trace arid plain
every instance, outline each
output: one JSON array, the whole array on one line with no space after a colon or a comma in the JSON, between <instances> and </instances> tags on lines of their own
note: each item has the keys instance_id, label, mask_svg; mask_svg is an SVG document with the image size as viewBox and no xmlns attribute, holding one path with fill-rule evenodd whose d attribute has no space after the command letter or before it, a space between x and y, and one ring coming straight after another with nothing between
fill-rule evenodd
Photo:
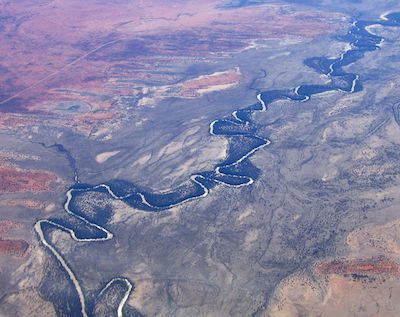
<instances>
[{"instance_id":1,"label":"arid plain","mask_svg":"<svg viewBox=\"0 0 400 317\"><path fill-rule=\"evenodd\" d=\"M346 36L356 21L384 21L388 11L400 11L397 2L351 1L199 1L0 1L0 316L338 316L397 316L399 312L400 283L399 146L399 26L372 23L366 30L380 38L379 49L367 52L342 68L345 74L358 74L351 87L311 94L299 93L300 85L345 85L343 78L319 73L303 61L315 57L338 58L351 49ZM246 148L244 166L221 176L220 170L240 164L222 165L225 161ZM286 99L278 98L263 108L263 92L288 90ZM247 149L242 140L256 136L269 142L253 151ZM205 191L188 199L180 199L193 185ZM262 107L251 112L251 124L240 111L253 104ZM212 123L217 120L230 123L223 136ZM129 195L141 197L141 202L123 200ZM237 185L232 182L247 177L252 181ZM180 203L159 206L169 200ZM210 176L216 165L218 175ZM98 231L108 232L104 239Z\"/></svg>"}]
</instances>

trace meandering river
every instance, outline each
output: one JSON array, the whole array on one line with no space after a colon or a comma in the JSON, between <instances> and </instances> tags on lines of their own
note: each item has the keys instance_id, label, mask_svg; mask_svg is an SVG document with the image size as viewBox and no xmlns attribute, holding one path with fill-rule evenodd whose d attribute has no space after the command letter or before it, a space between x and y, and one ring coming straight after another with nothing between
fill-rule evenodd
<instances>
[{"instance_id":1,"label":"meandering river","mask_svg":"<svg viewBox=\"0 0 400 317\"><path fill-rule=\"evenodd\" d=\"M61 254L49 241L44 230L44 225L67 232L77 242L95 243L112 239L114 235L102 226L91 219L75 206L73 198L85 192L100 191L108 193L113 199L120 200L135 208L150 212L160 212L195 199L199 199L208 195L215 186L241 187L250 185L256 181L259 173L248 158L256 152L270 144L268 139L257 135L257 127L252 118L258 112L265 112L273 101L285 99L301 102L309 100L313 95L329 91L342 91L353 93L363 90L359 74L344 72L343 67L362 59L365 53L380 49L383 38L370 32L368 27L372 25L393 26L400 26L400 13L386 13L377 21L358 21L354 22L347 34L339 39L349 44L347 49L337 58L313 57L305 60L304 64L312 68L317 72L328 76L330 80L329 84L300 85L292 89L259 92L255 97L256 102L252 105L235 111L225 118L212 121L209 130L211 135L222 136L229 139L229 147L228 154L225 160L217 165L210 171L204 171L188 176L188 182L166 193L145 192L133 184L125 181L113 180L105 183L92 186L77 183L67 191L64 207L65 211L96 232L95 236L91 235L77 234L77 229L60 221L47 219L40 220L35 224L34 228L41 243L55 258L64 270L72 283L78 295L81 309L80 314L85 317L89 314L85 297L77 277ZM123 294L116 310L119 317L123 315L123 308L133 288L133 284L127 278L117 277L108 282L99 295L106 290L114 283L124 283L127 291Z\"/></svg>"}]
</instances>

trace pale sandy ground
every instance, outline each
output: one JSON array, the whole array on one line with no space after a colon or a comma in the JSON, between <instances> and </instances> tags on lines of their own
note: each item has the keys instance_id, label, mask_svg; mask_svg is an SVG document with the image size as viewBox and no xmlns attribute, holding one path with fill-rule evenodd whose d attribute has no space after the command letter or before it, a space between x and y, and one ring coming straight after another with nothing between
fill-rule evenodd
<instances>
[{"instance_id":1,"label":"pale sandy ground","mask_svg":"<svg viewBox=\"0 0 400 317\"><path fill-rule=\"evenodd\" d=\"M100 164L105 162L110 158L114 156L120 152L121 151L112 151L110 152L104 152L97 155L95 159L96 159L97 162L100 163Z\"/></svg>"}]
</instances>

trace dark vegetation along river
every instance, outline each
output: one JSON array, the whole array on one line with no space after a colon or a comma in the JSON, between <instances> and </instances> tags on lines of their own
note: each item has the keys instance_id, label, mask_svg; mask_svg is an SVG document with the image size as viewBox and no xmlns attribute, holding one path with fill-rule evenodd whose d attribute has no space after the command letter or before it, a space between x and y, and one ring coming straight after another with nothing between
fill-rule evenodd
<instances>
[{"instance_id":1,"label":"dark vegetation along river","mask_svg":"<svg viewBox=\"0 0 400 317\"><path fill-rule=\"evenodd\" d=\"M133 183L122 180L112 180L96 186L81 184L75 176L76 184L67 191L67 199L64 206L66 212L72 217L71 221L56 219L46 219L38 221L35 225L35 230L42 244L54 257L57 262L66 273L74 288L76 300L67 299L58 301L56 309L72 316L89 316L93 314L94 301L103 298L107 292L114 292L118 301L113 304L114 313L122 317L124 310L124 306L133 288L132 282L125 278L114 278L101 289L96 297L86 298L78 280L59 250L49 242L48 235L52 229L59 229L68 233L73 240L84 242L99 242L112 239L114 235L104 227L112 215L112 210L100 210L96 213L86 213L78 208L75 202L79 196L88 192L105 192L114 199L123 201L129 206L149 212L160 212L194 199L198 199L209 194L214 187L221 185L233 187L250 186L259 176L260 172L251 162L248 158L258 150L268 145L271 141L257 135L257 126L252 120L252 116L257 112L267 111L269 103L281 99L286 99L303 102L308 100L312 95L328 91L334 91L339 90L354 93L362 90L362 84L358 74L344 72L343 67L361 59L366 52L374 51L380 49L383 38L369 32L367 27L371 25L394 26L400 26L400 13L390 13L381 17L379 21L355 21L347 34L336 39L350 44L349 49L336 58L314 57L305 60L304 64L321 74L329 76L331 83L324 85L302 85L293 89L264 91L256 94L257 102L245 108L234 111L230 116L223 119L213 121L210 125L210 134L224 136L229 140L228 154L224 162L219 163L212 171L203 171L189 176L190 181L166 193L158 193L143 191Z\"/></svg>"}]
</instances>

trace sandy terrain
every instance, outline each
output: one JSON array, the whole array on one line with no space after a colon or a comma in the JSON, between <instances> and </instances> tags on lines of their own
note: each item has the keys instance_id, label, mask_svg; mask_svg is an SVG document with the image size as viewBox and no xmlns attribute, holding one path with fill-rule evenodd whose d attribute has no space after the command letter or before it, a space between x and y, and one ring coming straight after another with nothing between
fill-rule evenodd
<instances>
[{"instance_id":1,"label":"sandy terrain","mask_svg":"<svg viewBox=\"0 0 400 317\"><path fill-rule=\"evenodd\" d=\"M120 152L121 151L112 151L110 152L104 152L97 155L96 158L95 158L98 163L103 163Z\"/></svg>"},{"instance_id":2,"label":"sandy terrain","mask_svg":"<svg viewBox=\"0 0 400 317\"><path fill-rule=\"evenodd\" d=\"M249 42L259 39L301 38L304 42L342 27L344 14L315 11L296 11L292 6L268 5L242 8L234 11L217 9L218 1L208 0L200 3L192 1L176 2L172 5L159 1L149 1L119 2L106 5L100 2L91 1L83 6L80 1L37 3L23 2L2 4L1 14L8 19L0 36L0 51L9 57L1 61L0 108L0 128L13 129L45 121L50 126L64 126L88 135L92 132L102 128L112 129L116 119L126 115L124 97L139 103L143 87L168 86L170 91L167 95L194 97L214 91L231 88L238 83L240 71L233 70L204 76L179 83L182 78L173 67L195 62L199 57L204 62L224 53L247 48ZM85 102L89 107L83 115L82 108L73 107L60 110L58 104L79 103ZM191 60L185 61L178 58L191 56ZM38 115L34 119L31 114Z\"/></svg>"}]
</instances>

